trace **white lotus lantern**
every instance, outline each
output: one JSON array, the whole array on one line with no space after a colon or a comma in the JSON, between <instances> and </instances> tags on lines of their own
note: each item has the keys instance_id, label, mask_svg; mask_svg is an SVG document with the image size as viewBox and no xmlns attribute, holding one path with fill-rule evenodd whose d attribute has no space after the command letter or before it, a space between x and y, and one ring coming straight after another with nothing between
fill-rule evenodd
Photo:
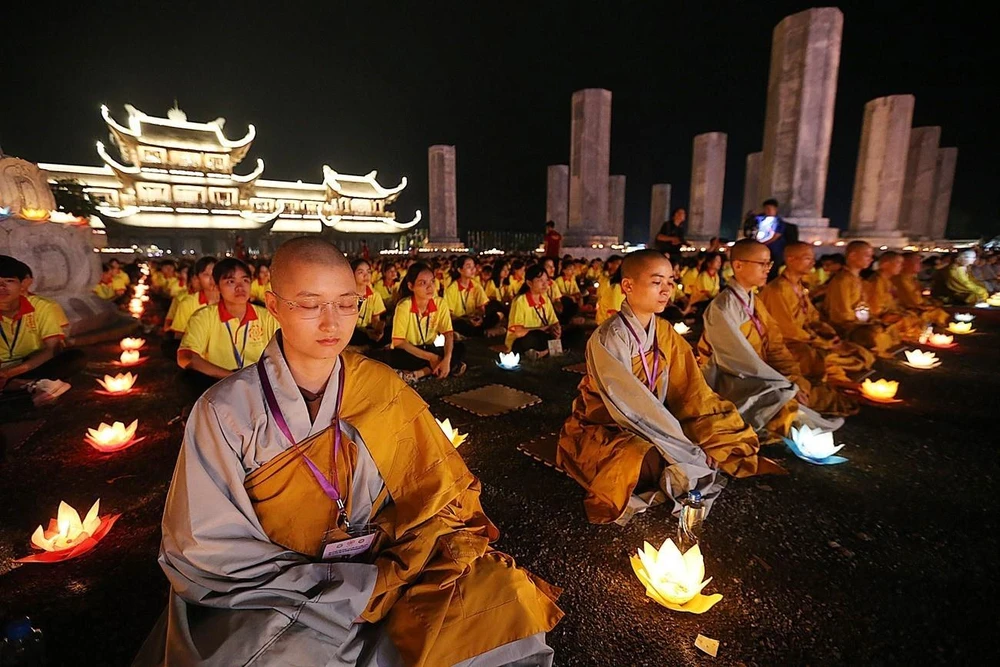
<instances>
[{"instance_id":1,"label":"white lotus lantern","mask_svg":"<svg viewBox=\"0 0 1000 667\"><path fill-rule=\"evenodd\" d=\"M950 322L947 327L949 332L956 334L964 335L972 332L972 322Z\"/></svg>"},{"instance_id":2,"label":"white lotus lantern","mask_svg":"<svg viewBox=\"0 0 1000 667\"><path fill-rule=\"evenodd\" d=\"M905 353L908 365L915 368L926 369L933 368L940 365L940 361L934 352L925 352L921 350L907 350Z\"/></svg>"},{"instance_id":3,"label":"white lotus lantern","mask_svg":"<svg viewBox=\"0 0 1000 667\"><path fill-rule=\"evenodd\" d=\"M88 428L85 440L98 451L105 452L113 452L123 449L135 443L134 438L139 420L135 420L126 427L123 422L115 422L111 425L102 422L97 429Z\"/></svg>"},{"instance_id":4,"label":"white lotus lantern","mask_svg":"<svg viewBox=\"0 0 1000 667\"><path fill-rule=\"evenodd\" d=\"M460 434L457 429L453 429L450 423L450 419L445 419L443 422L436 419L436 421L449 441L457 448L467 439L468 434Z\"/></svg>"},{"instance_id":5,"label":"white lotus lantern","mask_svg":"<svg viewBox=\"0 0 1000 667\"><path fill-rule=\"evenodd\" d=\"M996 293L987 298L986 302L989 306L996 307L1000 307L1000 293Z\"/></svg>"},{"instance_id":6,"label":"white lotus lantern","mask_svg":"<svg viewBox=\"0 0 1000 667\"><path fill-rule=\"evenodd\" d=\"M145 340L143 338L127 337L120 340L120 346L123 351L138 350L142 348L145 344Z\"/></svg>"},{"instance_id":7,"label":"white lotus lantern","mask_svg":"<svg viewBox=\"0 0 1000 667\"><path fill-rule=\"evenodd\" d=\"M947 347L952 345L954 339L953 336L944 334L934 333L929 337L927 342L931 345L938 347Z\"/></svg>"},{"instance_id":8,"label":"white lotus lantern","mask_svg":"<svg viewBox=\"0 0 1000 667\"><path fill-rule=\"evenodd\" d=\"M443 348L445 344L445 338L444 334L438 334L435 338L433 342L434 347Z\"/></svg>"},{"instance_id":9,"label":"white lotus lantern","mask_svg":"<svg viewBox=\"0 0 1000 667\"><path fill-rule=\"evenodd\" d=\"M686 335L691 332L691 328L683 322L678 322L672 325L676 332L681 335Z\"/></svg>"},{"instance_id":10,"label":"white lotus lantern","mask_svg":"<svg viewBox=\"0 0 1000 667\"><path fill-rule=\"evenodd\" d=\"M706 611L723 597L721 595L703 596L700 591L710 582L712 578L702 581L705 573L704 562L699 546L695 545L682 555L672 540L668 537L658 551L647 542L630 560L634 572L645 587L647 596L663 606L673 610L700 613Z\"/></svg>"},{"instance_id":11,"label":"white lotus lantern","mask_svg":"<svg viewBox=\"0 0 1000 667\"><path fill-rule=\"evenodd\" d=\"M818 428L813 429L803 424L800 428L792 427L790 433L791 439L805 458L813 460L822 460L832 456L842 449L844 445L835 445L833 432L825 432Z\"/></svg>"},{"instance_id":12,"label":"white lotus lantern","mask_svg":"<svg viewBox=\"0 0 1000 667\"><path fill-rule=\"evenodd\" d=\"M895 381L880 379L873 383L870 379L865 379L861 387L861 391L866 397L876 401L888 402L893 400L898 390L899 383Z\"/></svg>"},{"instance_id":13,"label":"white lotus lantern","mask_svg":"<svg viewBox=\"0 0 1000 667\"><path fill-rule=\"evenodd\" d=\"M113 377L109 375L105 375L103 380L98 378L97 382L109 393L114 394L121 394L129 392L132 388L138 377L130 372L124 374L120 373Z\"/></svg>"},{"instance_id":14,"label":"white lotus lantern","mask_svg":"<svg viewBox=\"0 0 1000 667\"><path fill-rule=\"evenodd\" d=\"M121 353L120 360L121 365L126 366L137 364L139 361L139 350L126 350Z\"/></svg>"},{"instance_id":15,"label":"white lotus lantern","mask_svg":"<svg viewBox=\"0 0 1000 667\"><path fill-rule=\"evenodd\" d=\"M511 352L509 353L499 353L499 366L507 370L515 370L519 365L519 361L520 359L519 354Z\"/></svg>"},{"instance_id":16,"label":"white lotus lantern","mask_svg":"<svg viewBox=\"0 0 1000 667\"><path fill-rule=\"evenodd\" d=\"M71 549L96 533L101 523L99 516L99 498L90 509L83 522L76 510L63 501L60 502L54 528L50 525L50 530L46 531L40 524L31 536L31 544L42 551L53 552Z\"/></svg>"},{"instance_id":17,"label":"white lotus lantern","mask_svg":"<svg viewBox=\"0 0 1000 667\"><path fill-rule=\"evenodd\" d=\"M975 315L968 313L958 313L954 315L954 319L958 322L962 322L962 323L974 321Z\"/></svg>"}]
</instances>

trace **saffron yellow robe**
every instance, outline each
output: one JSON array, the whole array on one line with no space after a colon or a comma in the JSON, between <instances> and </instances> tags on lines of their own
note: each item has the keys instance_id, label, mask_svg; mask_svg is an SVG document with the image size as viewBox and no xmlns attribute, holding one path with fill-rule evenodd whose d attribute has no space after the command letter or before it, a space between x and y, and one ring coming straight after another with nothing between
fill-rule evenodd
<instances>
[{"instance_id":1,"label":"saffron yellow robe","mask_svg":"<svg viewBox=\"0 0 1000 667\"><path fill-rule=\"evenodd\" d=\"M874 321L870 314L867 322L858 321L857 308L863 304L868 304L870 313L869 297L862 279L845 268L836 274L829 281L825 297L821 305L821 312L841 337L864 347L883 357L891 356L887 351L900 343L898 334Z\"/></svg>"},{"instance_id":2,"label":"saffron yellow robe","mask_svg":"<svg viewBox=\"0 0 1000 667\"><path fill-rule=\"evenodd\" d=\"M872 318L878 320L901 339L913 341L917 340L927 324L918 314L911 313L901 307L897 300L895 287L891 279L877 272L867 279L868 285L869 301Z\"/></svg>"},{"instance_id":3,"label":"saffron yellow robe","mask_svg":"<svg viewBox=\"0 0 1000 667\"><path fill-rule=\"evenodd\" d=\"M989 292L983 284L970 275L967 266L960 266L956 263L953 263L943 270L942 275L936 277L935 284L936 291L935 295L949 303L971 305L984 301L990 296Z\"/></svg>"},{"instance_id":4,"label":"saffron yellow robe","mask_svg":"<svg viewBox=\"0 0 1000 667\"><path fill-rule=\"evenodd\" d=\"M915 274L901 274L893 277L893 283L896 288L896 297L902 306L915 312L919 312L925 321L944 327L950 319L949 313L936 305L923 296L923 289Z\"/></svg>"}]
</instances>

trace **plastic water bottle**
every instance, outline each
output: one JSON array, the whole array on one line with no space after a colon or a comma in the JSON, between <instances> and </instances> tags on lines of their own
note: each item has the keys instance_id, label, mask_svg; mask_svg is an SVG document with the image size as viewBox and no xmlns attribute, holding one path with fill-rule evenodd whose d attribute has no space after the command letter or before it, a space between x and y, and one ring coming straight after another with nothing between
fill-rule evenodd
<instances>
[{"instance_id":1,"label":"plastic water bottle","mask_svg":"<svg viewBox=\"0 0 1000 667\"><path fill-rule=\"evenodd\" d=\"M0 642L0 667L40 667L46 665L44 639L41 631L33 626L29 617L21 617L6 624L3 638Z\"/></svg>"},{"instance_id":2,"label":"plastic water bottle","mask_svg":"<svg viewBox=\"0 0 1000 667\"><path fill-rule=\"evenodd\" d=\"M707 512L707 508L704 503L700 492L692 489L682 503L677 534L677 544L682 554L698 543L702 533L702 528Z\"/></svg>"}]
</instances>

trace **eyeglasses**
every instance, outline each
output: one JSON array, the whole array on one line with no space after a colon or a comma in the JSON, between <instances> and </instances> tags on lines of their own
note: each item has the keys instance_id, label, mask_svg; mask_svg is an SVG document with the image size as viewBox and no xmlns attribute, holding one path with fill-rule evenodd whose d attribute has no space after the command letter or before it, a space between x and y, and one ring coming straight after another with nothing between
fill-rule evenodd
<instances>
[{"instance_id":1,"label":"eyeglasses","mask_svg":"<svg viewBox=\"0 0 1000 667\"><path fill-rule=\"evenodd\" d=\"M346 296L334 301L319 302L313 299L307 299L300 302L287 299L270 290L277 299L285 303L293 314L297 315L300 319L307 320L319 318L325 306L329 306L335 314L343 316L356 316L364 299L359 295Z\"/></svg>"},{"instance_id":2,"label":"eyeglasses","mask_svg":"<svg viewBox=\"0 0 1000 667\"><path fill-rule=\"evenodd\" d=\"M774 263L773 261L767 261L767 262L752 260L733 260L735 261L739 261L756 264L766 267L768 270L773 267Z\"/></svg>"}]
</instances>

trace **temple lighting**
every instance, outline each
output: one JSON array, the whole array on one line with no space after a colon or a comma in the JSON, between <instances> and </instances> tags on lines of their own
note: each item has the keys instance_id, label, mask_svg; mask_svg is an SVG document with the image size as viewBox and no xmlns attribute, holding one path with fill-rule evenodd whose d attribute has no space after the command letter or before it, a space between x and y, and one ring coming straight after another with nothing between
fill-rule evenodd
<instances>
[{"instance_id":1,"label":"temple lighting","mask_svg":"<svg viewBox=\"0 0 1000 667\"><path fill-rule=\"evenodd\" d=\"M645 587L647 596L663 606L673 610L699 614L705 612L722 599L722 595L718 594L707 596L701 594L702 589L710 582L712 578L702 581L705 573L704 562L699 546L695 545L682 555L672 540L668 537L658 551L647 542L630 560L634 572Z\"/></svg>"},{"instance_id":2,"label":"temple lighting","mask_svg":"<svg viewBox=\"0 0 1000 667\"><path fill-rule=\"evenodd\" d=\"M845 446L835 444L833 433L811 428L806 424L798 428L792 427L790 433L791 437L786 439L786 443L795 455L802 459L815 464L824 465L829 465L846 462L846 458L834 455Z\"/></svg>"},{"instance_id":3,"label":"temple lighting","mask_svg":"<svg viewBox=\"0 0 1000 667\"><path fill-rule=\"evenodd\" d=\"M950 322L947 328L949 332L962 335L972 333L973 331L971 322Z\"/></svg>"},{"instance_id":4,"label":"temple lighting","mask_svg":"<svg viewBox=\"0 0 1000 667\"><path fill-rule=\"evenodd\" d=\"M907 360L906 364L914 368L925 369L935 368L941 363L934 352L926 352L919 350L906 350L905 355Z\"/></svg>"},{"instance_id":5,"label":"temple lighting","mask_svg":"<svg viewBox=\"0 0 1000 667\"><path fill-rule=\"evenodd\" d=\"M139 440L134 438L138 424L138 419L134 421L126 427L122 422L114 422L113 426L102 422L97 429L88 428L88 433L85 439L90 445L99 451L107 453L121 450L127 448Z\"/></svg>"},{"instance_id":6,"label":"temple lighting","mask_svg":"<svg viewBox=\"0 0 1000 667\"><path fill-rule=\"evenodd\" d=\"M870 379L865 379L861 386L861 390L865 397L876 401L887 402L892 402L898 390L899 383L895 381L880 379L873 383Z\"/></svg>"},{"instance_id":7,"label":"temple lighting","mask_svg":"<svg viewBox=\"0 0 1000 667\"><path fill-rule=\"evenodd\" d=\"M450 419L446 419L443 421L435 419L436 421L449 441L457 448L467 439L468 434L460 434L457 429L453 429L450 423Z\"/></svg>"},{"instance_id":8,"label":"temple lighting","mask_svg":"<svg viewBox=\"0 0 1000 667\"><path fill-rule=\"evenodd\" d=\"M499 358L498 365L506 370L513 370L518 368L520 359L519 354L511 352L509 353L500 353Z\"/></svg>"},{"instance_id":9,"label":"temple lighting","mask_svg":"<svg viewBox=\"0 0 1000 667\"><path fill-rule=\"evenodd\" d=\"M120 342L120 346L123 351L139 350L145 345L145 341L143 338L125 337Z\"/></svg>"},{"instance_id":10,"label":"temple lighting","mask_svg":"<svg viewBox=\"0 0 1000 667\"><path fill-rule=\"evenodd\" d=\"M691 332L691 328L683 322L678 322L672 325L676 332L681 335L686 335Z\"/></svg>"},{"instance_id":11,"label":"temple lighting","mask_svg":"<svg viewBox=\"0 0 1000 667\"><path fill-rule=\"evenodd\" d=\"M60 502L56 519L50 519L47 531L40 524L31 536L31 545L42 552L16 561L22 563L38 562L43 563L58 562L79 556L93 549L112 527L120 515L99 516L99 498L82 521L77 511L63 501Z\"/></svg>"},{"instance_id":12,"label":"temple lighting","mask_svg":"<svg viewBox=\"0 0 1000 667\"><path fill-rule=\"evenodd\" d=\"M120 394L129 393L138 377L129 372L124 374L120 373L113 377L109 375L105 375L103 379L97 379L97 381L108 393L115 394Z\"/></svg>"}]
</instances>

